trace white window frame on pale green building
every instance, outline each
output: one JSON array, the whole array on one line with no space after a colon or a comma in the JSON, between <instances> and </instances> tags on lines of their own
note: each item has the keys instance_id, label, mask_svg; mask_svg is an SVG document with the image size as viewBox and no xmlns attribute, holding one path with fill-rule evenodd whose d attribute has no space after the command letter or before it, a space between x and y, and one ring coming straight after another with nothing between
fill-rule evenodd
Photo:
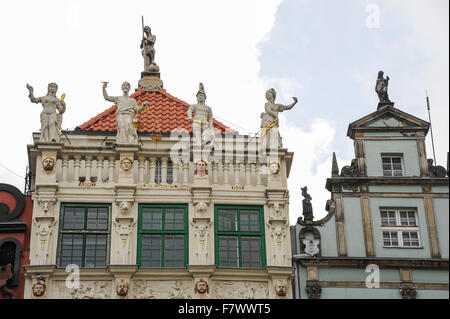
<instances>
[{"instance_id":1,"label":"white window frame on pale green building","mask_svg":"<svg viewBox=\"0 0 450 319\"><path fill-rule=\"evenodd\" d=\"M406 208L380 208L381 229L382 233L383 247L386 248L423 248L422 245L420 236L418 218L416 209ZM397 233L397 245L385 245L385 232L393 233ZM417 245L413 246L405 245L406 238L406 233L417 233ZM392 213L396 214L395 215L395 224L391 224L394 218L392 218ZM414 215L414 221L409 217L412 212ZM406 219L401 217L402 213L407 215ZM404 222L402 226L402 221L406 222L406 226ZM388 222L383 224L383 221L387 221ZM392 238L392 234L388 237ZM387 217L383 217L384 214ZM410 244L412 241L410 238Z\"/></svg>"},{"instance_id":2,"label":"white window frame on pale green building","mask_svg":"<svg viewBox=\"0 0 450 319\"><path fill-rule=\"evenodd\" d=\"M388 177L400 177L405 176L404 165L403 155L401 154L381 154L381 160L383 176ZM395 172L399 172L400 170L396 169L394 169L392 161L395 157L400 159L401 170L401 175L395 175ZM390 158L390 169L386 170L385 171L383 160L388 158L389 160ZM391 172L388 175L387 172Z\"/></svg>"}]
</instances>

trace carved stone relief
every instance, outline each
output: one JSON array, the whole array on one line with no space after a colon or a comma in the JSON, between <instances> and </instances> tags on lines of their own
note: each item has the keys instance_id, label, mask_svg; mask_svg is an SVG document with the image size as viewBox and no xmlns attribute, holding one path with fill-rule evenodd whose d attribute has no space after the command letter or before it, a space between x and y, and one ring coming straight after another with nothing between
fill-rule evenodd
<instances>
[{"instance_id":1,"label":"carved stone relief","mask_svg":"<svg viewBox=\"0 0 450 319\"><path fill-rule=\"evenodd\" d=\"M275 297L278 299L285 299L287 295L287 285L285 281L283 280L277 280L274 287L275 295Z\"/></svg>"},{"instance_id":2,"label":"carved stone relief","mask_svg":"<svg viewBox=\"0 0 450 319\"><path fill-rule=\"evenodd\" d=\"M37 240L36 242L35 263L39 265L43 265L47 264L49 253L49 245L50 237L53 231L53 228L56 222L53 218L42 218L36 217L38 218L33 219L33 223L35 226L35 232Z\"/></svg>"},{"instance_id":3,"label":"carved stone relief","mask_svg":"<svg viewBox=\"0 0 450 319\"><path fill-rule=\"evenodd\" d=\"M134 283L133 296L137 299L193 299L192 290L192 281L159 281L139 280L135 280Z\"/></svg>"},{"instance_id":4,"label":"carved stone relief","mask_svg":"<svg viewBox=\"0 0 450 319\"><path fill-rule=\"evenodd\" d=\"M116 283L116 297L119 299L128 299L129 286L129 282L127 280L121 279Z\"/></svg>"},{"instance_id":5,"label":"carved stone relief","mask_svg":"<svg viewBox=\"0 0 450 319\"><path fill-rule=\"evenodd\" d=\"M213 296L219 299L267 299L269 296L268 282L235 281L214 281Z\"/></svg>"},{"instance_id":6,"label":"carved stone relief","mask_svg":"<svg viewBox=\"0 0 450 319\"><path fill-rule=\"evenodd\" d=\"M198 299L204 299L208 298L209 294L209 287L208 283L204 280L203 279L199 279L195 284L194 291L195 294Z\"/></svg>"},{"instance_id":7,"label":"carved stone relief","mask_svg":"<svg viewBox=\"0 0 450 319\"><path fill-rule=\"evenodd\" d=\"M111 298L111 283L106 281L97 281L93 282L81 282L78 288L72 288L70 294L73 299L107 299Z\"/></svg>"},{"instance_id":8,"label":"carved stone relief","mask_svg":"<svg viewBox=\"0 0 450 319\"><path fill-rule=\"evenodd\" d=\"M119 264L128 264L130 260L130 244L131 240L129 238L132 231L136 223L132 218L127 218L123 219L117 219L114 222L115 227L120 240L117 250L117 260Z\"/></svg>"}]
</instances>

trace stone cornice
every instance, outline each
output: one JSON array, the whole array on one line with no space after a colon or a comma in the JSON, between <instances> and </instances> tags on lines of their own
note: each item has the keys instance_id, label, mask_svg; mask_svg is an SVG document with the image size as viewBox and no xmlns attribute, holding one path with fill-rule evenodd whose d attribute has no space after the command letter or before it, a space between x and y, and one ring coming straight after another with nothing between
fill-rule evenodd
<instances>
[{"instance_id":1,"label":"stone cornice","mask_svg":"<svg viewBox=\"0 0 450 319\"><path fill-rule=\"evenodd\" d=\"M380 176L378 177L337 177L327 178L326 185L326 189L331 192L332 190L332 186L345 184L348 185L359 185L363 184L372 185L426 185L445 186L449 185L449 177L442 178L420 177L399 177L395 178L391 177L384 177Z\"/></svg>"},{"instance_id":2,"label":"stone cornice","mask_svg":"<svg viewBox=\"0 0 450 319\"><path fill-rule=\"evenodd\" d=\"M381 258L345 257L322 257L318 258L293 256L293 261L297 262L306 267L313 266L325 268L337 267L364 268L370 264L375 264L382 268L397 268L420 269L432 269L449 270L449 259L429 259L397 258L379 257Z\"/></svg>"}]
</instances>

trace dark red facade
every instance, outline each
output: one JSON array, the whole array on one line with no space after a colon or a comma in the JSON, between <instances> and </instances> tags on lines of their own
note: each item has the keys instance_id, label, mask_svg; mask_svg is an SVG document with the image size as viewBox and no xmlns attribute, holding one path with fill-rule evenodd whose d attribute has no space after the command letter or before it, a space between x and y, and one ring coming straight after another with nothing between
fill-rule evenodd
<instances>
[{"instance_id":1,"label":"dark red facade","mask_svg":"<svg viewBox=\"0 0 450 319\"><path fill-rule=\"evenodd\" d=\"M0 299L10 298L17 299L24 299L24 271L23 266L29 264L30 242L30 234L32 218L32 203L31 196L26 196L14 186L0 183Z\"/></svg>"}]
</instances>

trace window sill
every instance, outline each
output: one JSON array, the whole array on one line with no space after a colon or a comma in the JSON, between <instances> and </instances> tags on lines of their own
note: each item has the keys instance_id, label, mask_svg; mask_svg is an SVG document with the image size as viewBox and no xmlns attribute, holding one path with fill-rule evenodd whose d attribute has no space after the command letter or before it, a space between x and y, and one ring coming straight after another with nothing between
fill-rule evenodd
<instances>
[{"instance_id":1,"label":"window sill","mask_svg":"<svg viewBox=\"0 0 450 319\"><path fill-rule=\"evenodd\" d=\"M404 246L382 246L383 248L390 249L422 249L425 247L421 246L416 246L412 247Z\"/></svg>"}]
</instances>

